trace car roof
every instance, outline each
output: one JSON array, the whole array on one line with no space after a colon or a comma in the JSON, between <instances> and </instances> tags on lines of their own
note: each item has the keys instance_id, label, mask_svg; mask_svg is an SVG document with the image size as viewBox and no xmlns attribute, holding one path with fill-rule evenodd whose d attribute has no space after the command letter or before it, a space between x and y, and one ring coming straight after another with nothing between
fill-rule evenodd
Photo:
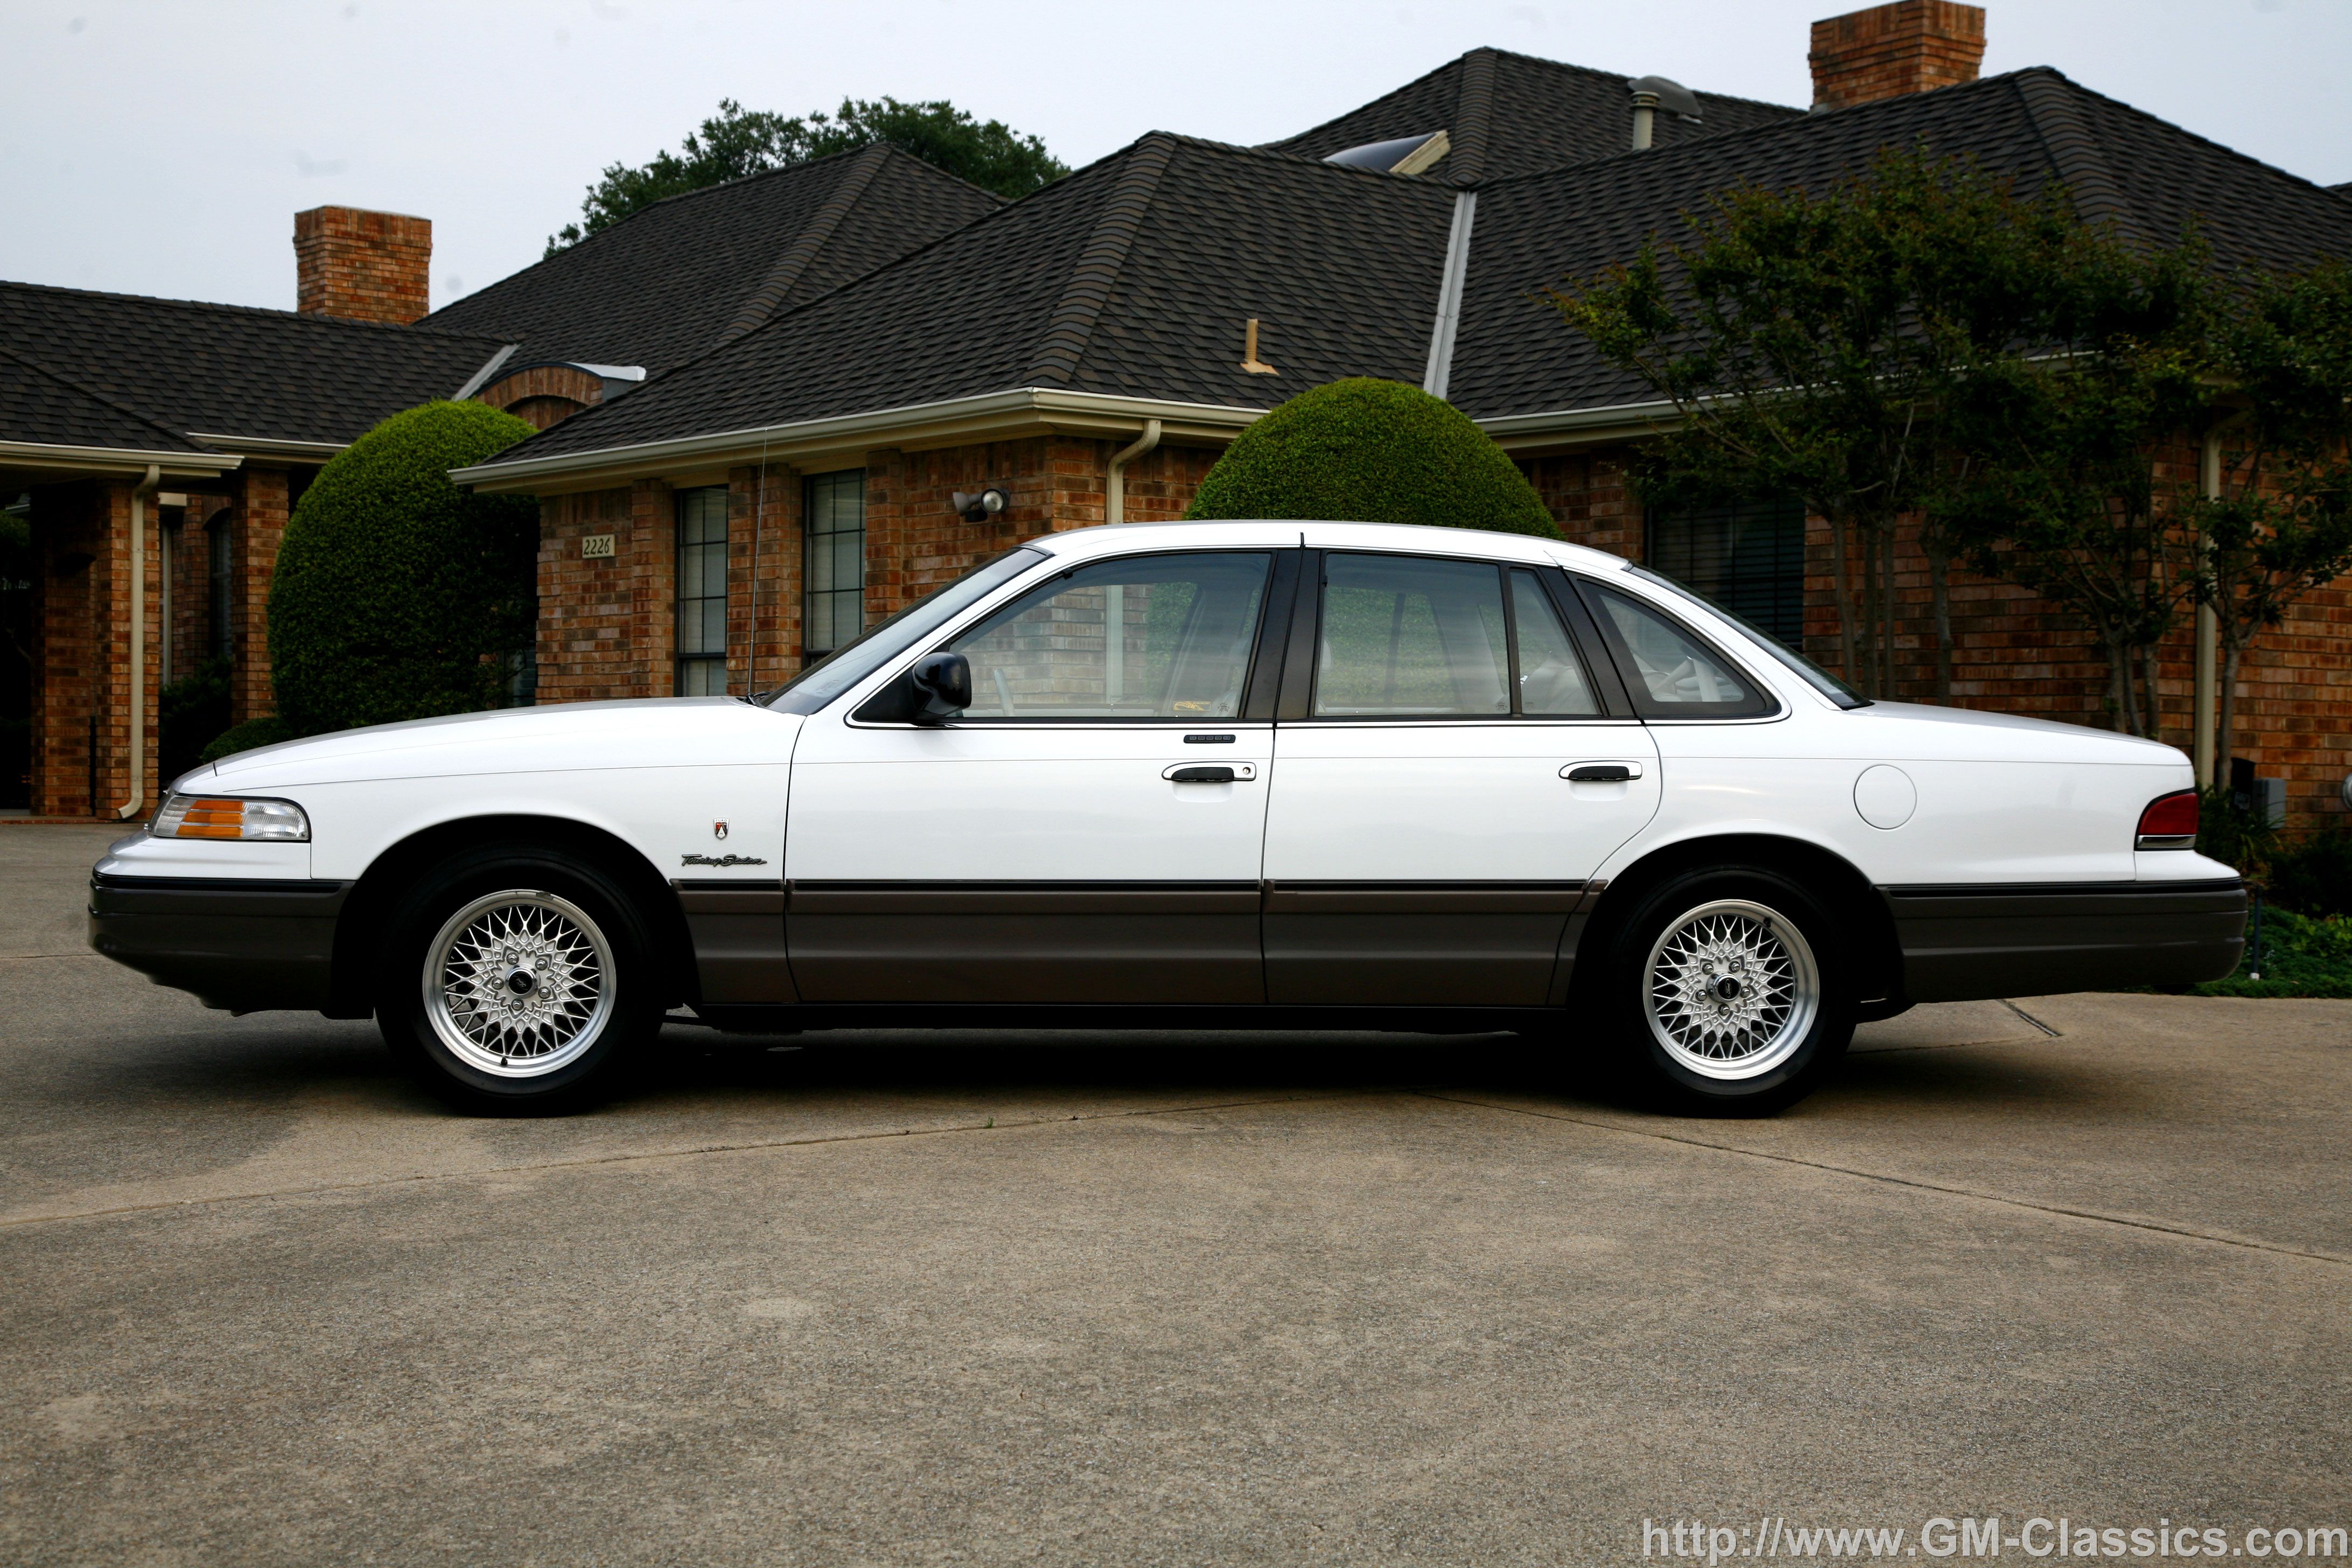
<instances>
[{"instance_id":1,"label":"car roof","mask_svg":"<svg viewBox=\"0 0 2352 1568\"><path fill-rule=\"evenodd\" d=\"M1566 542L1522 534L1479 530L1339 521L1240 520L1104 525L1048 534L1025 542L1032 547L1071 560L1143 550L1212 546L1249 547L1287 546L1406 552L1541 564L1556 563L1598 574L1622 572L1630 564L1624 558Z\"/></svg>"}]
</instances>

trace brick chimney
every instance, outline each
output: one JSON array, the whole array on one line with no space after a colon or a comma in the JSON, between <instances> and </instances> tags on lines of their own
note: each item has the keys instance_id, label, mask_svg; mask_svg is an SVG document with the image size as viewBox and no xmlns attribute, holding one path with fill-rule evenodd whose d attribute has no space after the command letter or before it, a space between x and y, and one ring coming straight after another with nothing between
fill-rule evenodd
<instances>
[{"instance_id":1,"label":"brick chimney","mask_svg":"<svg viewBox=\"0 0 2352 1568\"><path fill-rule=\"evenodd\" d=\"M1888 4L1812 23L1809 58L1814 88L1814 110L1837 109L1976 80L1985 47L1984 8L1944 0L1895 0Z\"/></svg>"},{"instance_id":2,"label":"brick chimney","mask_svg":"<svg viewBox=\"0 0 2352 1568\"><path fill-rule=\"evenodd\" d=\"M323 206L295 214L294 243L298 264L298 308L299 312L406 324L427 313L432 226L429 219L338 206Z\"/></svg>"}]
</instances>

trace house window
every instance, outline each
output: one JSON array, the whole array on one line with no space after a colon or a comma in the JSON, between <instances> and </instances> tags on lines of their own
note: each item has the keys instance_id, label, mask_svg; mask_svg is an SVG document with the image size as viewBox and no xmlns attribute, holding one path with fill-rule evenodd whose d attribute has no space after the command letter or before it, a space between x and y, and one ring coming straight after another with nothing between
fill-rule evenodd
<instances>
[{"instance_id":1,"label":"house window","mask_svg":"<svg viewBox=\"0 0 2352 1568\"><path fill-rule=\"evenodd\" d=\"M233 553L229 513L225 510L215 517L206 528L208 557L207 610L210 658L223 661L233 660L236 649L232 604Z\"/></svg>"},{"instance_id":2,"label":"house window","mask_svg":"<svg viewBox=\"0 0 2352 1568\"><path fill-rule=\"evenodd\" d=\"M728 583L728 489L720 486L685 489L677 492L677 634L676 694L682 696L723 695L727 690Z\"/></svg>"},{"instance_id":3,"label":"house window","mask_svg":"<svg viewBox=\"0 0 2352 1568\"><path fill-rule=\"evenodd\" d=\"M1650 510L1646 521L1646 564L1725 607L1795 650L1803 647L1804 506L1794 500L1741 503L1723 507Z\"/></svg>"},{"instance_id":4,"label":"house window","mask_svg":"<svg viewBox=\"0 0 2352 1568\"><path fill-rule=\"evenodd\" d=\"M854 469L809 477L804 482L805 562L804 656L812 661L856 637L863 628L865 565L865 470Z\"/></svg>"}]
</instances>

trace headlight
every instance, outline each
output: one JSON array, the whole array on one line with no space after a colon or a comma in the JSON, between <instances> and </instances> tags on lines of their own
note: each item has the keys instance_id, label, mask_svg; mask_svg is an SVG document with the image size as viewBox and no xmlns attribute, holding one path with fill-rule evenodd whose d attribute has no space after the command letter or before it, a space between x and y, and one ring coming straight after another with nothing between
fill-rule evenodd
<instances>
[{"instance_id":1,"label":"headlight","mask_svg":"<svg viewBox=\"0 0 2352 1568\"><path fill-rule=\"evenodd\" d=\"M282 800L194 796L173 794L167 798L150 829L153 837L187 839L218 839L283 842L308 842L310 836L307 816L296 804Z\"/></svg>"}]
</instances>

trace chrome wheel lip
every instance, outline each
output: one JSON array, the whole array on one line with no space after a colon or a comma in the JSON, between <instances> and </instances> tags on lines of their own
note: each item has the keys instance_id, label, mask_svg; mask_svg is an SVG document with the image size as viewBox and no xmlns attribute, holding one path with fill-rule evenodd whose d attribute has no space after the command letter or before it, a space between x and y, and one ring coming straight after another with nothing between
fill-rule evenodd
<instances>
[{"instance_id":1,"label":"chrome wheel lip","mask_svg":"<svg viewBox=\"0 0 2352 1568\"><path fill-rule=\"evenodd\" d=\"M1653 1038L1676 1065L1699 1077L1720 1081L1739 1081L1765 1076L1786 1063L1808 1037L1822 1010L1820 970L1808 941L1793 921L1766 905L1745 900L1717 900L1692 908L1666 924L1650 950L1641 974L1643 1012ZM1711 959L1719 969L1727 958L1739 961L1729 975L1742 984L1739 995L1694 1008L1695 991L1712 989L1724 975L1702 963Z\"/></svg>"},{"instance_id":2,"label":"chrome wheel lip","mask_svg":"<svg viewBox=\"0 0 2352 1568\"><path fill-rule=\"evenodd\" d=\"M448 917L426 950L422 976L424 1008L437 1040L465 1067L491 1077L520 1080L546 1077L575 1062L599 1041L614 1013L617 985L610 944L594 921L576 904L542 889L509 889L475 898ZM461 1003L469 990L504 1005L511 997L525 1011L490 1019ZM509 979L532 957L544 961L528 987L517 989ZM507 932L497 932L495 916L510 916ZM486 952L479 942L493 938L497 945ZM509 939L521 962L509 956ZM478 944L469 952L460 950L470 939ZM467 972L457 984L452 970ZM570 973L549 974L550 964Z\"/></svg>"}]
</instances>

